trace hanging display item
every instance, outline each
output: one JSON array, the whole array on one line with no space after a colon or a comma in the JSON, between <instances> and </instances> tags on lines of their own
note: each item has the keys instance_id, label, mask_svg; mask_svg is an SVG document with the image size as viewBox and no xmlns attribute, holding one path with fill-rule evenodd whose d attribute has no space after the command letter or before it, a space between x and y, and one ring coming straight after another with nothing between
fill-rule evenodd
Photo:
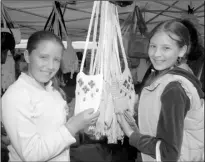
<instances>
[{"instance_id":1,"label":"hanging display item","mask_svg":"<svg viewBox=\"0 0 205 162\"><path fill-rule=\"evenodd\" d=\"M4 91L16 80L15 76L16 78L15 73L15 62L11 53L10 50L7 52L7 56L6 61L5 63L1 65L2 70L1 71L1 82L2 90Z\"/></svg>"},{"instance_id":2,"label":"hanging display item","mask_svg":"<svg viewBox=\"0 0 205 162\"><path fill-rule=\"evenodd\" d=\"M75 93L76 97L75 108L75 114L77 114L84 110L90 108L94 108L96 112L97 111L100 104L101 97L103 85L103 80L102 69L103 67L101 63L100 65L100 58L99 49L97 54L97 51L96 53L97 46L92 49L91 56L90 64L89 75L85 74L83 70L84 64L85 66L85 61L87 53L87 49L93 22L95 16L97 20L98 19L99 15L99 6L97 6L97 3L94 3L90 24L87 37L84 51L82 60L81 62L80 71L77 76L76 81L76 89ZM94 31L93 42L96 42L97 34L97 21L96 19L95 24ZM95 59L94 61L94 56L92 55L95 55ZM97 66L96 62L97 63L99 64ZM95 64L94 66L94 62L95 60Z\"/></svg>"},{"instance_id":3,"label":"hanging display item","mask_svg":"<svg viewBox=\"0 0 205 162\"><path fill-rule=\"evenodd\" d=\"M71 74L71 80L74 72L79 72L79 63L78 58L74 49L72 46L72 43L68 36L62 11L61 12L60 2L54 1L53 8L45 25L44 30L47 30L52 32L59 36L61 39L62 41L63 39L63 33L64 33L67 44L67 46L65 49L62 57L61 68L62 73L65 74L70 72Z\"/></svg>"},{"instance_id":4,"label":"hanging display item","mask_svg":"<svg viewBox=\"0 0 205 162\"><path fill-rule=\"evenodd\" d=\"M125 46L126 50L127 56L131 58L148 58L147 50L148 48L148 44L149 42L147 36L146 38L147 32L147 27L141 12L139 7L137 6L135 6L133 10L128 16L127 18L123 23L121 27L123 38L123 42ZM137 33L138 29L140 33L140 34Z\"/></svg>"},{"instance_id":5,"label":"hanging display item","mask_svg":"<svg viewBox=\"0 0 205 162\"><path fill-rule=\"evenodd\" d=\"M8 13L6 8L2 2L1 5L1 32L6 32L10 33L14 36L15 42L15 44L19 44L21 40L21 33L20 29L17 24L14 23L11 19Z\"/></svg>"},{"instance_id":6,"label":"hanging display item","mask_svg":"<svg viewBox=\"0 0 205 162\"><path fill-rule=\"evenodd\" d=\"M96 125L89 128L93 133L97 139L107 135L108 143L117 143L118 140L123 140L124 134L120 127L119 123L117 122L116 113L123 113L123 111L128 110L134 116L134 106L136 98L134 88L132 77L129 69L127 60L122 40L122 36L120 28L118 13L117 7L113 4L107 1L95 1L93 7L86 43L84 51L83 56L80 72L77 77L76 93L75 114L77 114L82 111L89 108L94 108L96 112L97 110L101 112ZM93 28L93 37L92 41L99 45L91 49L90 69L88 74L83 73L83 67L85 63L85 59L87 55L87 47L90 40L91 34ZM123 65L120 63L123 62Z\"/></svg>"}]
</instances>

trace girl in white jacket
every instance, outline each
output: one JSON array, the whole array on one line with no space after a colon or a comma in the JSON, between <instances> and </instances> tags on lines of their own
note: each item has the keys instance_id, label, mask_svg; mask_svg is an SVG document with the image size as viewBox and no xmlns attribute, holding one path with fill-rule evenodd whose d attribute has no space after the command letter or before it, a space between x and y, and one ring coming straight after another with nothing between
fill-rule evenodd
<instances>
[{"instance_id":1,"label":"girl in white jacket","mask_svg":"<svg viewBox=\"0 0 205 162\"><path fill-rule=\"evenodd\" d=\"M64 47L60 39L52 33L47 31L39 31L30 36L28 40L27 49L24 54L25 59L28 64L28 71L21 74L16 82L8 88L2 98L2 112L3 124L12 143L8 146L9 152L9 161L70 161L69 152L69 146L76 142L74 136L78 131L87 127L91 124L95 123L99 115L99 112L93 113L93 109L87 110L73 117L66 121L66 101L64 100L62 91L59 87L55 75L59 69Z\"/></svg>"}]
</instances>

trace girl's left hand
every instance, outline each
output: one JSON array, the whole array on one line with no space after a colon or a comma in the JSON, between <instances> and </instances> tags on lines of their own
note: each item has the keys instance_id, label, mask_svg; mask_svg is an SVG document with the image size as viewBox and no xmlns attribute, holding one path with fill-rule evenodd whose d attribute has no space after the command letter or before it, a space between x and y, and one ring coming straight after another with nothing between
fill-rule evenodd
<instances>
[{"instance_id":1,"label":"girl's left hand","mask_svg":"<svg viewBox=\"0 0 205 162\"><path fill-rule=\"evenodd\" d=\"M139 129L135 121L135 120L129 112L130 111L124 111L124 113L122 114L117 114L117 117L118 121L120 124L125 134L126 134L129 138L131 134L135 131L139 132Z\"/></svg>"},{"instance_id":2,"label":"girl's left hand","mask_svg":"<svg viewBox=\"0 0 205 162\"><path fill-rule=\"evenodd\" d=\"M123 114L115 114L117 115L117 119L122 129L127 137L130 137L131 135L134 131L126 120Z\"/></svg>"}]
</instances>

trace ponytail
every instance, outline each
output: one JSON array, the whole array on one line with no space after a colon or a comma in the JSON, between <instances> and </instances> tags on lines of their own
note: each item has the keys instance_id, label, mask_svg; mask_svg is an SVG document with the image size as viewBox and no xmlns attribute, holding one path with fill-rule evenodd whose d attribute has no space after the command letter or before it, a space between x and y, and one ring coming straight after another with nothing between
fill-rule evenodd
<instances>
[{"instance_id":1,"label":"ponytail","mask_svg":"<svg viewBox=\"0 0 205 162\"><path fill-rule=\"evenodd\" d=\"M200 39L200 34L196 28L195 27L193 23L188 20L184 19L185 20L181 20L181 23L185 26L186 26L189 31L190 37L190 50L188 55L187 58L188 61L194 61L199 59L204 53L204 48L202 44L202 41Z\"/></svg>"}]
</instances>

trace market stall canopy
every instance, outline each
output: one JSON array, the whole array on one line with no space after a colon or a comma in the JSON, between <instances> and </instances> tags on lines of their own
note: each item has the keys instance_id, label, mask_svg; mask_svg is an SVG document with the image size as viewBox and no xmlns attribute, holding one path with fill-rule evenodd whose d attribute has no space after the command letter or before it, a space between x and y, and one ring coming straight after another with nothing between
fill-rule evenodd
<instances>
[{"instance_id":1,"label":"market stall canopy","mask_svg":"<svg viewBox=\"0 0 205 162\"><path fill-rule=\"evenodd\" d=\"M182 17L182 15L190 13L194 15L197 18L199 27L198 28L204 37L204 0L181 0L177 1L169 0L164 1L158 0L147 1L143 0L137 0L130 5L123 7L118 6L119 10L119 15L121 23L126 19L129 13L133 11L134 7L137 5L140 9L144 18L146 24L149 32L154 27L159 23L166 20L178 18ZM11 18L15 23L19 25L22 34L21 38L26 39L34 32L43 29L51 11L53 6L53 0L2 0L2 2L5 6ZM60 2L62 10L64 14L64 18L67 30L70 37L72 41L85 41L87 34L89 24L93 5L93 1L90 0L84 1L79 0L77 1L62 0L58 2Z\"/></svg>"}]
</instances>

